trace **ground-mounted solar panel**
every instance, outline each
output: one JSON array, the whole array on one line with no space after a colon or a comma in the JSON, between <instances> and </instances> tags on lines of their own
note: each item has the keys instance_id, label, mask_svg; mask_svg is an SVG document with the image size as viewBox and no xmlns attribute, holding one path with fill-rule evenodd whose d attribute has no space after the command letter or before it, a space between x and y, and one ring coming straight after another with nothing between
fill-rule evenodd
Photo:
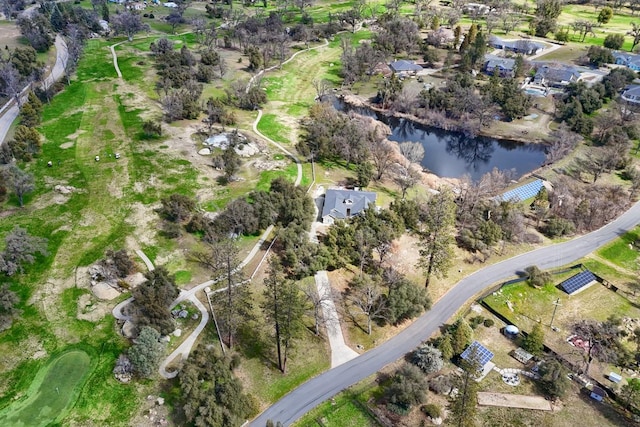
<instances>
[{"instance_id":1,"label":"ground-mounted solar panel","mask_svg":"<svg viewBox=\"0 0 640 427\"><path fill-rule=\"evenodd\" d=\"M516 201L522 201L536 196L540 191L543 186L543 181L539 179L534 181L523 185L508 191L502 194L499 198L503 201L515 200Z\"/></svg>"},{"instance_id":2,"label":"ground-mounted solar panel","mask_svg":"<svg viewBox=\"0 0 640 427\"><path fill-rule=\"evenodd\" d=\"M475 356L477 362L479 363L480 367L484 367L495 355L489 350L477 341L473 341L463 352L460 357L464 360L469 361Z\"/></svg>"},{"instance_id":3,"label":"ground-mounted solar panel","mask_svg":"<svg viewBox=\"0 0 640 427\"><path fill-rule=\"evenodd\" d=\"M567 294L571 295L577 292L586 286L597 280L594 274L588 270L586 270L573 276L562 282L560 286Z\"/></svg>"}]
</instances>

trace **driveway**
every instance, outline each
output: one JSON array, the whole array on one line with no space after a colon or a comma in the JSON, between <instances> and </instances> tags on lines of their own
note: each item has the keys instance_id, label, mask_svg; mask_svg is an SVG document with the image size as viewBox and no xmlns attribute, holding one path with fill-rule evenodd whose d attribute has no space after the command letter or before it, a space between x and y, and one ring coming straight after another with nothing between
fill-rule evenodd
<instances>
[{"instance_id":1,"label":"driveway","mask_svg":"<svg viewBox=\"0 0 640 427\"><path fill-rule=\"evenodd\" d=\"M517 256L482 269L460 281L429 310L403 331L381 345L357 357L306 382L274 404L252 421L251 426L264 427L268 419L282 422L285 426L290 424L321 403L354 384L379 371L385 366L397 360L426 340L467 301L488 287L511 277L528 266L536 265L544 269L557 267L574 262L635 227L640 220L640 201L616 220L601 229L567 242L542 248Z\"/></svg>"}]
</instances>

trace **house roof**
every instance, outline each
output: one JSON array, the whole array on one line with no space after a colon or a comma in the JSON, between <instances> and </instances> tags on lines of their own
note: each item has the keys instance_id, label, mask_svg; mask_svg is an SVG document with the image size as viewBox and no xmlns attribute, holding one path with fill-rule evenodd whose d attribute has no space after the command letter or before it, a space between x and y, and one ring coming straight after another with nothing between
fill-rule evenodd
<instances>
[{"instance_id":1,"label":"house roof","mask_svg":"<svg viewBox=\"0 0 640 427\"><path fill-rule=\"evenodd\" d=\"M416 64L412 61L406 60L400 60L389 63L389 67L395 72L412 71L419 71L423 69L422 67Z\"/></svg>"},{"instance_id":2,"label":"house roof","mask_svg":"<svg viewBox=\"0 0 640 427\"><path fill-rule=\"evenodd\" d=\"M506 70L513 70L515 66L515 59L498 57L494 55L485 55L485 68L490 69L500 68Z\"/></svg>"},{"instance_id":3,"label":"house roof","mask_svg":"<svg viewBox=\"0 0 640 427\"><path fill-rule=\"evenodd\" d=\"M514 352L513 354L515 359L523 363L526 363L533 358L533 355L522 348L518 347Z\"/></svg>"},{"instance_id":4,"label":"house roof","mask_svg":"<svg viewBox=\"0 0 640 427\"><path fill-rule=\"evenodd\" d=\"M593 386L591 393L602 397L607 397L607 393L601 388L597 386Z\"/></svg>"},{"instance_id":5,"label":"house roof","mask_svg":"<svg viewBox=\"0 0 640 427\"><path fill-rule=\"evenodd\" d=\"M546 45L542 43L530 40L523 39L511 40L504 40L497 36L491 35L489 39L492 45L499 45L504 49L508 49L516 51L526 51L526 53L546 48Z\"/></svg>"},{"instance_id":6,"label":"house roof","mask_svg":"<svg viewBox=\"0 0 640 427\"><path fill-rule=\"evenodd\" d=\"M631 86L625 90L622 94L622 98L628 101L635 102L637 103L640 102L640 86Z\"/></svg>"},{"instance_id":7,"label":"house roof","mask_svg":"<svg viewBox=\"0 0 640 427\"><path fill-rule=\"evenodd\" d=\"M562 65L556 64L558 65L544 65L538 68L535 77L537 79L543 78L550 81L557 82L569 82L573 79L577 80L580 76L580 72L576 68L569 66Z\"/></svg>"},{"instance_id":8,"label":"house roof","mask_svg":"<svg viewBox=\"0 0 640 427\"><path fill-rule=\"evenodd\" d=\"M363 211L371 204L375 204L377 193L364 191L333 189L327 189L321 217L330 216L336 219L347 219L347 210L350 210L350 215L353 216Z\"/></svg>"},{"instance_id":9,"label":"house roof","mask_svg":"<svg viewBox=\"0 0 640 427\"><path fill-rule=\"evenodd\" d=\"M617 62L621 61L628 65L633 63L640 64L640 55L632 54L632 53L616 51L617 52L613 52L613 55Z\"/></svg>"}]
</instances>

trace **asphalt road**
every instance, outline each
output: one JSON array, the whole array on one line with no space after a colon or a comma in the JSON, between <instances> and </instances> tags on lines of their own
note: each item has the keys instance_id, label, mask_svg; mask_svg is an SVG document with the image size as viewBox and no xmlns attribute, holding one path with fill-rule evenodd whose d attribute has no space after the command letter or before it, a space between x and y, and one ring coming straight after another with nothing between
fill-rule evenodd
<instances>
[{"instance_id":1,"label":"asphalt road","mask_svg":"<svg viewBox=\"0 0 640 427\"><path fill-rule=\"evenodd\" d=\"M62 37L58 35L55 40L56 54L56 61L50 73L45 79L45 85L50 86L64 75L64 69L68 56L67 47ZM0 138L0 144L2 144L6 136L11 125L17 119L19 112L19 108L14 101L10 101L0 109ZM28 94L28 86L22 92L21 96L25 99Z\"/></svg>"},{"instance_id":2,"label":"asphalt road","mask_svg":"<svg viewBox=\"0 0 640 427\"><path fill-rule=\"evenodd\" d=\"M328 371L308 381L282 398L251 422L251 426L264 427L269 419L281 422L287 426L324 401L402 357L428 338L462 306L470 299L493 284L510 278L530 265L536 265L544 269L557 267L574 262L636 226L640 221L640 201L616 220L601 229L567 242L542 248L517 256L482 269L460 281L428 311L407 328L383 344L346 363Z\"/></svg>"}]
</instances>

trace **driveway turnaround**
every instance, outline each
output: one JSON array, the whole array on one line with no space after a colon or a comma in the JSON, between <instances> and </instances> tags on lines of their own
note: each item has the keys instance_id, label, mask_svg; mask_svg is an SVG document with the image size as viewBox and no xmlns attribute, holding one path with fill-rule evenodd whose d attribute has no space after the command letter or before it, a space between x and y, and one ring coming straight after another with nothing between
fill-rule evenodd
<instances>
[{"instance_id":1,"label":"driveway turnaround","mask_svg":"<svg viewBox=\"0 0 640 427\"><path fill-rule=\"evenodd\" d=\"M397 360L415 348L434 333L438 327L450 318L471 298L493 284L509 278L533 264L543 269L559 267L575 261L583 257L635 227L640 221L640 201L613 222L596 231L566 242L538 249L489 266L474 273L459 282L433 306L431 310L420 317L404 330L381 345L359 356L308 381L292 391L266 410L251 422L252 426L265 427L267 420L278 421L287 426L324 401L332 397L350 386L379 371L385 366Z\"/></svg>"}]
</instances>

